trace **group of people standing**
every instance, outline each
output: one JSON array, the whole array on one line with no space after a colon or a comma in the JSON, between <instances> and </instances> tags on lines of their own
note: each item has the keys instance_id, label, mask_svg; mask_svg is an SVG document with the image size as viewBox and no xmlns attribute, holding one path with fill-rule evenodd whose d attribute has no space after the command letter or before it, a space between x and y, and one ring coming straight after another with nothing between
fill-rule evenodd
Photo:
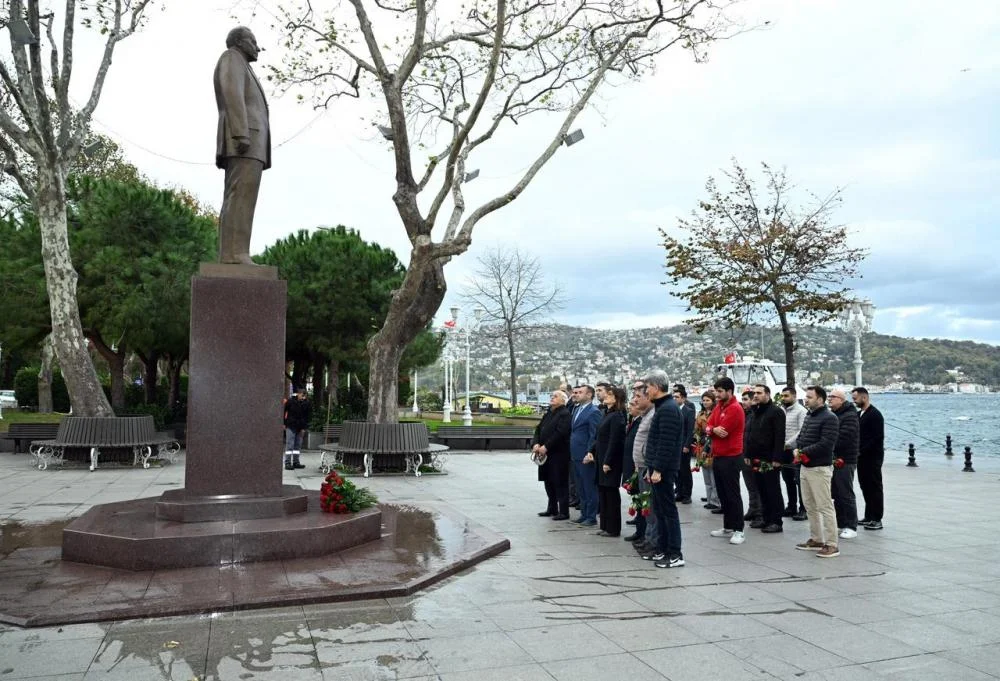
<instances>
[{"instance_id":1,"label":"group of people standing","mask_svg":"<svg viewBox=\"0 0 1000 681\"><path fill-rule=\"evenodd\" d=\"M624 539L633 542L641 557L663 568L684 566L677 504L692 504L693 472L701 472L705 485L704 508L722 516L723 526L709 533L738 546L746 541L745 524L764 533L783 533L783 519L809 520L810 538L795 547L825 557L839 556L839 539L856 538L858 527L880 531L884 509L881 469L884 456L884 421L864 387L856 387L849 396L842 390L827 391L819 386L809 386L803 405L798 402L794 388L784 388L778 405L767 385L752 386L737 401L735 383L725 376L700 396L701 412L697 413L682 384L669 385L665 372L655 371L633 383L627 404L625 389L605 383L573 387L571 404L566 391L555 391L535 434L531 449L548 496L548 507L539 516L569 521L569 507L578 507L581 515L572 521L584 526L598 526L597 535L617 538L622 530L620 485L638 472L639 492L652 513L637 513L634 532ZM854 488L856 473L865 499L865 514L859 522ZM741 484L747 491L748 507L744 508Z\"/></svg>"}]
</instances>

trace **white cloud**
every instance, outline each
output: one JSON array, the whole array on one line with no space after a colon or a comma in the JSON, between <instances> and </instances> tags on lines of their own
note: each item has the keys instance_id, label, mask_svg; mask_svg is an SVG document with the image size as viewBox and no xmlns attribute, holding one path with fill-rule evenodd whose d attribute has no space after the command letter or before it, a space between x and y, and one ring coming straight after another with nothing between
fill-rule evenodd
<instances>
[{"instance_id":1,"label":"white cloud","mask_svg":"<svg viewBox=\"0 0 1000 681\"><path fill-rule=\"evenodd\" d=\"M662 286L662 254L656 227L669 227L704 198L704 181L736 157L752 169L762 160L787 169L800 188L822 194L846 184L845 203L837 218L855 228L857 240L874 250L865 270L876 303L888 306L876 320L876 328L920 333L941 311L924 300L898 301L901 292L922 297L921 280L971 270L979 289L994 290L1000 283L996 270L974 268L970 256L990 257L1000 249L996 227L1000 213L996 192L1000 145L993 114L1000 102L996 71L1000 64L1000 5L993 0L971 0L948 14L944 29L939 5L901 0L817 2L762 0L736 6L752 20L771 20L771 27L713 45L709 63L695 65L685 51L665 54L656 75L641 83L603 90L599 112L587 112L579 121L587 136L581 144L561 149L518 201L484 220L475 233L471 251L446 266L453 296L485 246L513 243L538 256L548 272L573 286L565 318L601 328L662 324L679 317ZM230 0L171 0L138 35L120 44L97 116L143 171L162 183L184 186L214 206L221 202L222 173L212 166L216 120L211 74L232 21ZM274 167L265 174L253 239L254 252L298 229L339 222L359 229L365 237L395 249L405 263L408 245L390 196L395 190L391 154L365 118L369 104L339 100L322 116L288 98L270 98L275 142L296 137L274 152ZM542 117L508 129L472 163L482 174L466 186L470 207L510 187L559 124L554 117ZM1000 329L989 329L990 319L956 317L941 327L949 333L976 333L1000 343ZM96 64L96 39L78 44L75 98L82 100L87 64ZM276 61L281 49L265 12L250 22L267 49L262 58ZM936 295L964 295L936 288ZM888 310L905 304L903 315Z\"/></svg>"}]
</instances>

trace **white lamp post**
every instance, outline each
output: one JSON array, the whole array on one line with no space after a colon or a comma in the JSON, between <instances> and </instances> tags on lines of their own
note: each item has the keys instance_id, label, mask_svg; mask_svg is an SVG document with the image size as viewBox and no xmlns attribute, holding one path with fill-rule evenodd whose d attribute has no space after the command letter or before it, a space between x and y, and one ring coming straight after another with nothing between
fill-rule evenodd
<instances>
[{"instance_id":1,"label":"white lamp post","mask_svg":"<svg viewBox=\"0 0 1000 681\"><path fill-rule=\"evenodd\" d=\"M445 383L444 388L444 402L442 408L442 421L445 423L451 423L451 395L450 391L451 375L451 360L446 336L446 344L444 352L444 379Z\"/></svg>"},{"instance_id":2,"label":"white lamp post","mask_svg":"<svg viewBox=\"0 0 1000 681\"><path fill-rule=\"evenodd\" d=\"M419 413L419 409L417 396L418 382L418 370L414 368L413 375L413 400L412 411L415 415Z\"/></svg>"},{"instance_id":3,"label":"white lamp post","mask_svg":"<svg viewBox=\"0 0 1000 681\"><path fill-rule=\"evenodd\" d=\"M471 349L471 334L473 330L473 323L468 323L458 326L458 319L460 311L460 307L454 306L450 309L455 329L465 334L466 352L466 386L465 404L463 412L463 425L467 426L471 426L473 421L471 409L470 381ZM478 324L484 312L483 309L477 306L474 310L475 324Z\"/></svg>"},{"instance_id":4,"label":"white lamp post","mask_svg":"<svg viewBox=\"0 0 1000 681\"><path fill-rule=\"evenodd\" d=\"M840 319L842 326L846 331L854 336L855 342L854 366L855 370L855 386L862 386L862 369L863 363L860 340L862 335L871 331L874 314L874 307L870 300L854 300L840 312Z\"/></svg>"}]
</instances>

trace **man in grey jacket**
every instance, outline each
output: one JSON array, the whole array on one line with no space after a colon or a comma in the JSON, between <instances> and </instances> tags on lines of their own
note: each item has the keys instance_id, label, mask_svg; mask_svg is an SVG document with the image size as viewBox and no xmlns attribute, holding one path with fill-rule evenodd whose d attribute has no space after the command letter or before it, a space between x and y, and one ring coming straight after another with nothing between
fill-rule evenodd
<instances>
[{"instance_id":1,"label":"man in grey jacket","mask_svg":"<svg viewBox=\"0 0 1000 681\"><path fill-rule=\"evenodd\" d=\"M646 387L644 381L637 380L632 383L632 393L641 415L637 430L633 447L633 457L639 476L640 491L650 492L652 488L651 482L645 479L647 471L645 456L650 426L652 425L653 404L646 393ZM641 536L641 540L636 539L633 545L640 554L647 553L655 548L658 543L658 530L654 513L647 516L636 515L636 534Z\"/></svg>"},{"instance_id":2,"label":"man in grey jacket","mask_svg":"<svg viewBox=\"0 0 1000 681\"><path fill-rule=\"evenodd\" d=\"M796 392L793 388L787 387L781 391L781 402L786 416L783 466L781 470L781 474L786 488L787 504L783 515L797 520L806 520L807 514L801 496L799 476L801 467L793 464L792 453L796 445L796 441L807 413L806 409L796 400Z\"/></svg>"}]
</instances>

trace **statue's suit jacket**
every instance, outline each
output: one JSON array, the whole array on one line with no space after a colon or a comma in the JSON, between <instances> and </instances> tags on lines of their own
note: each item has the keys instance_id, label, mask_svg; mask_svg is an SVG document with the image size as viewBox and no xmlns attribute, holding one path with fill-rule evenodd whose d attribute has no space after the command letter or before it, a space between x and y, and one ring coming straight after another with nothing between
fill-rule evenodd
<instances>
[{"instance_id":1,"label":"statue's suit jacket","mask_svg":"<svg viewBox=\"0 0 1000 681\"><path fill-rule=\"evenodd\" d=\"M214 73L214 85L219 115L217 138L216 165L220 168L226 168L226 158L240 156L261 161L266 169L271 166L271 144L268 107L263 89L244 55L237 48L229 48L221 55ZM237 152L234 136L244 136L250 139L250 149L242 155Z\"/></svg>"}]
</instances>

